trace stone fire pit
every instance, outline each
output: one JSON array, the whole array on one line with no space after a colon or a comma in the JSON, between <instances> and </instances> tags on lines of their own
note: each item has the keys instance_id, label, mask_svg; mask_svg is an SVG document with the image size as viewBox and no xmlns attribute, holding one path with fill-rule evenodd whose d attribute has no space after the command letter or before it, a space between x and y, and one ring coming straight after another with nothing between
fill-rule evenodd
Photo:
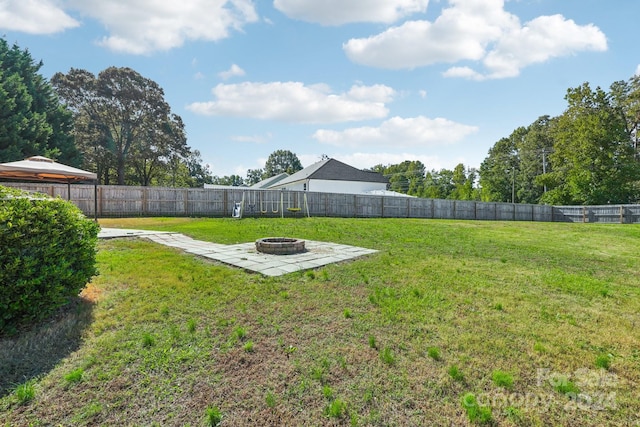
<instances>
[{"instance_id":1,"label":"stone fire pit","mask_svg":"<svg viewBox=\"0 0 640 427\"><path fill-rule=\"evenodd\" d=\"M286 255L305 252L305 241L293 238L279 237L273 237L271 238L266 238L258 239L255 243L258 252L269 254Z\"/></svg>"}]
</instances>

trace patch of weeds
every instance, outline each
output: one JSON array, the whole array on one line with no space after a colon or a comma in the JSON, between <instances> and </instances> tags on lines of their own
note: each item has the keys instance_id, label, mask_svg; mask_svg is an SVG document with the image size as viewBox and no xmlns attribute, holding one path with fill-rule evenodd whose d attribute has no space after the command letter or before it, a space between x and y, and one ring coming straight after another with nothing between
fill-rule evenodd
<instances>
[{"instance_id":1,"label":"patch of weeds","mask_svg":"<svg viewBox=\"0 0 640 427\"><path fill-rule=\"evenodd\" d=\"M329 275L327 271L327 270L324 269L320 271L321 279L324 281L328 281L329 279Z\"/></svg>"},{"instance_id":2,"label":"patch of weeds","mask_svg":"<svg viewBox=\"0 0 640 427\"><path fill-rule=\"evenodd\" d=\"M464 376L460 370L457 365L453 365L449 367L448 372L449 375L453 380L458 381L462 381L464 380Z\"/></svg>"},{"instance_id":3,"label":"patch of weeds","mask_svg":"<svg viewBox=\"0 0 640 427\"><path fill-rule=\"evenodd\" d=\"M169 327L169 333L171 337L174 341L176 341L180 339L181 333L180 329L177 325L173 324L172 323Z\"/></svg>"},{"instance_id":4,"label":"patch of weeds","mask_svg":"<svg viewBox=\"0 0 640 427\"><path fill-rule=\"evenodd\" d=\"M94 356L88 356L85 360L82 365L82 368L86 370L87 369L91 368L93 366L97 363L97 358Z\"/></svg>"},{"instance_id":5,"label":"patch of weeds","mask_svg":"<svg viewBox=\"0 0 640 427\"><path fill-rule=\"evenodd\" d=\"M422 299L424 297L424 293L422 290L415 288L412 291L413 296L418 299Z\"/></svg>"},{"instance_id":6,"label":"patch of weeds","mask_svg":"<svg viewBox=\"0 0 640 427\"><path fill-rule=\"evenodd\" d=\"M155 338L152 334L145 332L142 336L142 345L145 349L146 348L154 346L156 342Z\"/></svg>"},{"instance_id":7,"label":"patch of weeds","mask_svg":"<svg viewBox=\"0 0 640 427\"><path fill-rule=\"evenodd\" d=\"M376 339L374 335L371 335L368 337L369 347L373 349L377 349L377 344Z\"/></svg>"},{"instance_id":8,"label":"patch of weeds","mask_svg":"<svg viewBox=\"0 0 640 427\"><path fill-rule=\"evenodd\" d=\"M495 370L492 375L492 379L495 385L499 387L507 388L508 389L512 388L514 382L513 377L510 373L499 370Z\"/></svg>"},{"instance_id":9,"label":"patch of weeds","mask_svg":"<svg viewBox=\"0 0 640 427\"><path fill-rule=\"evenodd\" d=\"M350 426L355 427L359 425L359 418L357 413L352 413L350 417Z\"/></svg>"},{"instance_id":10,"label":"patch of weeds","mask_svg":"<svg viewBox=\"0 0 640 427\"><path fill-rule=\"evenodd\" d=\"M440 361L442 359L441 354L439 348L435 347L430 347L427 349L427 353L429 357L436 361Z\"/></svg>"},{"instance_id":11,"label":"patch of weeds","mask_svg":"<svg viewBox=\"0 0 640 427\"><path fill-rule=\"evenodd\" d=\"M324 383L325 377L325 369L322 367L313 367L311 371L311 378L320 382L320 383Z\"/></svg>"},{"instance_id":12,"label":"patch of weeds","mask_svg":"<svg viewBox=\"0 0 640 427\"><path fill-rule=\"evenodd\" d=\"M64 378L67 383L77 383L81 381L83 376L84 371L82 368L78 368L65 375Z\"/></svg>"},{"instance_id":13,"label":"patch of weeds","mask_svg":"<svg viewBox=\"0 0 640 427\"><path fill-rule=\"evenodd\" d=\"M240 326L239 326L235 328L233 334L237 339L241 340L246 337L247 333L245 328Z\"/></svg>"},{"instance_id":14,"label":"patch of weeds","mask_svg":"<svg viewBox=\"0 0 640 427\"><path fill-rule=\"evenodd\" d=\"M364 393L363 396L363 401L367 404L371 403L374 399L374 390L371 388L367 388Z\"/></svg>"},{"instance_id":15,"label":"patch of weeds","mask_svg":"<svg viewBox=\"0 0 640 427\"><path fill-rule=\"evenodd\" d=\"M596 357L595 364L597 368L608 370L610 369L612 356L611 354L601 354Z\"/></svg>"},{"instance_id":16,"label":"patch of weeds","mask_svg":"<svg viewBox=\"0 0 640 427\"><path fill-rule=\"evenodd\" d=\"M536 342L533 347L534 351L538 352L539 353L545 353L547 352L547 348L542 344L538 342Z\"/></svg>"},{"instance_id":17,"label":"patch of weeds","mask_svg":"<svg viewBox=\"0 0 640 427\"><path fill-rule=\"evenodd\" d=\"M34 399L35 393L34 380L31 380L17 386L14 391L14 394L16 397L19 405L24 405Z\"/></svg>"},{"instance_id":18,"label":"patch of weeds","mask_svg":"<svg viewBox=\"0 0 640 427\"><path fill-rule=\"evenodd\" d=\"M343 418L346 413L347 406L345 402L338 398L334 399L326 408L325 413L328 417L333 418Z\"/></svg>"},{"instance_id":19,"label":"patch of weeds","mask_svg":"<svg viewBox=\"0 0 640 427\"><path fill-rule=\"evenodd\" d=\"M486 406L480 406L474 393L466 393L463 397L461 401L463 408L467 414L469 421L473 423L484 424L490 424L492 421L492 412L490 407Z\"/></svg>"},{"instance_id":20,"label":"patch of weeds","mask_svg":"<svg viewBox=\"0 0 640 427\"><path fill-rule=\"evenodd\" d=\"M285 299L286 300L290 298L290 296L288 292L289 291L281 291L279 294L281 298Z\"/></svg>"},{"instance_id":21,"label":"patch of weeds","mask_svg":"<svg viewBox=\"0 0 640 427\"><path fill-rule=\"evenodd\" d=\"M330 386L326 385L323 388L322 392L324 397L329 400L333 398L334 394L333 395L333 391Z\"/></svg>"},{"instance_id":22,"label":"patch of weeds","mask_svg":"<svg viewBox=\"0 0 640 427\"><path fill-rule=\"evenodd\" d=\"M312 270L308 270L305 274L305 276L311 280L314 280L316 277L316 275L314 271Z\"/></svg>"},{"instance_id":23,"label":"patch of weeds","mask_svg":"<svg viewBox=\"0 0 640 427\"><path fill-rule=\"evenodd\" d=\"M504 311L504 309L502 303L497 303L493 305L493 309L499 311Z\"/></svg>"},{"instance_id":24,"label":"patch of weeds","mask_svg":"<svg viewBox=\"0 0 640 427\"><path fill-rule=\"evenodd\" d=\"M233 322L227 319L221 318L222 319L218 319L217 322L216 322L219 327L223 327L223 328L228 326Z\"/></svg>"},{"instance_id":25,"label":"patch of weeds","mask_svg":"<svg viewBox=\"0 0 640 427\"><path fill-rule=\"evenodd\" d=\"M578 395L579 391L578 387L572 382L568 380L568 378L564 376L561 376L553 379L554 389L558 392L562 394L568 394L570 393Z\"/></svg>"},{"instance_id":26,"label":"patch of weeds","mask_svg":"<svg viewBox=\"0 0 640 427\"><path fill-rule=\"evenodd\" d=\"M344 317L347 319L349 319L353 317L353 313L349 309L345 309L343 312Z\"/></svg>"},{"instance_id":27,"label":"patch of weeds","mask_svg":"<svg viewBox=\"0 0 640 427\"><path fill-rule=\"evenodd\" d=\"M297 347L290 345L289 345L283 350L288 359L290 356L291 355L297 351Z\"/></svg>"},{"instance_id":28,"label":"patch of weeds","mask_svg":"<svg viewBox=\"0 0 640 427\"><path fill-rule=\"evenodd\" d=\"M74 416L71 420L74 423L80 424L84 420L89 420L95 417L101 413L104 407L98 402L93 402L82 408L80 412Z\"/></svg>"},{"instance_id":29,"label":"patch of weeds","mask_svg":"<svg viewBox=\"0 0 640 427\"><path fill-rule=\"evenodd\" d=\"M390 347L384 347L384 348L380 353L380 357L384 364L392 365L396 363L396 358L392 351Z\"/></svg>"},{"instance_id":30,"label":"patch of weeds","mask_svg":"<svg viewBox=\"0 0 640 427\"><path fill-rule=\"evenodd\" d=\"M163 317L168 317L168 316L170 313L169 307L165 305L161 308L160 313Z\"/></svg>"},{"instance_id":31,"label":"patch of weeds","mask_svg":"<svg viewBox=\"0 0 640 427\"><path fill-rule=\"evenodd\" d=\"M524 420L523 414L521 410L513 406L508 406L504 411L505 417L509 420L515 424L521 424Z\"/></svg>"},{"instance_id":32,"label":"patch of weeds","mask_svg":"<svg viewBox=\"0 0 640 427\"><path fill-rule=\"evenodd\" d=\"M245 352L253 352L254 350L254 343L251 341L249 341L244 344L243 348Z\"/></svg>"},{"instance_id":33,"label":"patch of weeds","mask_svg":"<svg viewBox=\"0 0 640 427\"><path fill-rule=\"evenodd\" d=\"M276 405L276 398L275 394L271 391L268 391L265 397L265 401L268 407L270 408L274 408Z\"/></svg>"},{"instance_id":34,"label":"patch of weeds","mask_svg":"<svg viewBox=\"0 0 640 427\"><path fill-rule=\"evenodd\" d=\"M605 298L610 296L610 290L607 288L603 288L599 290L600 295Z\"/></svg>"},{"instance_id":35,"label":"patch of weeds","mask_svg":"<svg viewBox=\"0 0 640 427\"><path fill-rule=\"evenodd\" d=\"M205 421L207 426L216 427L220 425L222 421L222 413L218 407L207 407L205 414Z\"/></svg>"},{"instance_id":36,"label":"patch of weeds","mask_svg":"<svg viewBox=\"0 0 640 427\"><path fill-rule=\"evenodd\" d=\"M340 367L344 370L346 370L347 366L347 362L346 358L342 355L339 355L337 358L338 363Z\"/></svg>"},{"instance_id":37,"label":"patch of weeds","mask_svg":"<svg viewBox=\"0 0 640 427\"><path fill-rule=\"evenodd\" d=\"M187 322L187 328L188 332L193 333L197 330L196 329L197 323L195 319L189 319Z\"/></svg>"}]
</instances>

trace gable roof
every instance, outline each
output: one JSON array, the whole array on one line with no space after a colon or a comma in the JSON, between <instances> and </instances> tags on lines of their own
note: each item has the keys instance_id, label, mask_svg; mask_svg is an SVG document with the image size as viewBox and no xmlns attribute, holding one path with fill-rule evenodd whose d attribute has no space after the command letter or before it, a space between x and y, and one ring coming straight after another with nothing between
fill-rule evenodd
<instances>
[{"instance_id":1,"label":"gable roof","mask_svg":"<svg viewBox=\"0 0 640 427\"><path fill-rule=\"evenodd\" d=\"M280 181L288 177L289 176L287 173L283 172L283 173L270 177L260 181L257 183L250 186L250 188L259 189L266 189L274 185Z\"/></svg>"},{"instance_id":2,"label":"gable roof","mask_svg":"<svg viewBox=\"0 0 640 427\"><path fill-rule=\"evenodd\" d=\"M278 186L308 179L343 181L376 182L379 183L388 183L388 179L381 174L376 172L363 171L334 159L326 159L313 164L302 170L295 173L284 179L277 182Z\"/></svg>"}]
</instances>

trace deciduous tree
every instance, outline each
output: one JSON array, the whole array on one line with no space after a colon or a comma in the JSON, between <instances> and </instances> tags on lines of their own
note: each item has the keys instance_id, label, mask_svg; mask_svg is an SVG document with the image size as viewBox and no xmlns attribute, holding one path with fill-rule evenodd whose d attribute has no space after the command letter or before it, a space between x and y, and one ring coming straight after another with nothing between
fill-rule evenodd
<instances>
[{"instance_id":1,"label":"deciduous tree","mask_svg":"<svg viewBox=\"0 0 640 427\"><path fill-rule=\"evenodd\" d=\"M141 185L150 185L161 173L165 174L174 169L169 163L178 159L183 161L188 157L190 150L186 143L184 126L180 117L172 113L161 87L155 82L128 68L109 67L96 76L85 70L71 68L68 74L56 73L51 80L60 96L75 113L76 139L80 147L88 154L87 158L96 163L91 165L106 184L114 171L117 184L122 185L128 182Z\"/></svg>"},{"instance_id":2,"label":"deciduous tree","mask_svg":"<svg viewBox=\"0 0 640 427\"><path fill-rule=\"evenodd\" d=\"M278 175L282 173L286 173L290 175L298 171L303 169L302 165L296 154L288 150L277 150L270 154L265 164L264 173L264 177L266 178Z\"/></svg>"}]
</instances>

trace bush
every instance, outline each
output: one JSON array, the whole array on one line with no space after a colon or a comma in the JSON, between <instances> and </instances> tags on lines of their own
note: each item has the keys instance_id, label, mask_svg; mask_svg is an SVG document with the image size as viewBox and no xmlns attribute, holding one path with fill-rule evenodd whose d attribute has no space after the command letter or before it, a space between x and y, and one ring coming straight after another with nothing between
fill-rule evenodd
<instances>
[{"instance_id":1,"label":"bush","mask_svg":"<svg viewBox=\"0 0 640 427\"><path fill-rule=\"evenodd\" d=\"M51 314L54 310L67 302L69 298L77 295L97 272L95 266L96 245L99 226L94 222L86 218L76 206L59 198L53 199L43 195L33 194L0 186L0 333L11 333L19 325L43 319Z\"/></svg>"}]
</instances>

